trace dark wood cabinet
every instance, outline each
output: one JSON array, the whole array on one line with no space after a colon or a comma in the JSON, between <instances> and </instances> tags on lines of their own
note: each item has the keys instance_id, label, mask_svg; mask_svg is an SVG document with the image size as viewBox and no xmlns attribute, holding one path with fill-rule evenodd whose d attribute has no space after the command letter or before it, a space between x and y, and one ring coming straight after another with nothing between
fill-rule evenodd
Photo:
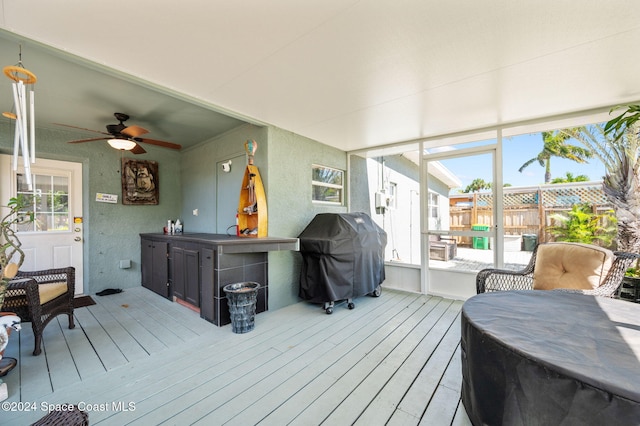
<instances>
[{"instance_id":1,"label":"dark wood cabinet","mask_svg":"<svg viewBox=\"0 0 640 426\"><path fill-rule=\"evenodd\" d=\"M173 295L191 304L196 307L200 307L200 266L198 245L187 243L177 243L171 245L171 275L173 287Z\"/></svg>"},{"instance_id":2,"label":"dark wood cabinet","mask_svg":"<svg viewBox=\"0 0 640 426\"><path fill-rule=\"evenodd\" d=\"M185 269L184 273L185 279L185 300L189 303L195 306L200 306L200 259L198 250L193 250L185 249L184 256L185 254Z\"/></svg>"},{"instance_id":3,"label":"dark wood cabinet","mask_svg":"<svg viewBox=\"0 0 640 426\"><path fill-rule=\"evenodd\" d=\"M168 243L164 241L160 241L148 238L141 238L141 278L143 286L166 298L170 298L168 270Z\"/></svg>"},{"instance_id":4,"label":"dark wood cabinet","mask_svg":"<svg viewBox=\"0 0 640 426\"><path fill-rule=\"evenodd\" d=\"M223 287L228 284L247 281L254 281L260 284L256 309L257 313L268 310L268 252L282 250L298 250L299 243L297 238L245 238L214 234L183 234L175 235L153 234L141 234L142 254L141 252L143 285L164 297L181 299L200 309L201 317L219 326L230 324L228 305ZM164 282L165 286L146 284L146 278L158 273L157 282Z\"/></svg>"},{"instance_id":5,"label":"dark wood cabinet","mask_svg":"<svg viewBox=\"0 0 640 426\"><path fill-rule=\"evenodd\" d=\"M173 296L184 300L185 289L184 276L184 260L183 249L178 247L171 247L169 260L171 271L171 287Z\"/></svg>"},{"instance_id":6,"label":"dark wood cabinet","mask_svg":"<svg viewBox=\"0 0 640 426\"><path fill-rule=\"evenodd\" d=\"M201 299L203 303L201 303L201 316L206 319L219 325L221 325L219 319L219 309L216 309L215 303L209 303L209 301L215 301L214 289L215 253L214 248L202 247L201 252Z\"/></svg>"}]
</instances>

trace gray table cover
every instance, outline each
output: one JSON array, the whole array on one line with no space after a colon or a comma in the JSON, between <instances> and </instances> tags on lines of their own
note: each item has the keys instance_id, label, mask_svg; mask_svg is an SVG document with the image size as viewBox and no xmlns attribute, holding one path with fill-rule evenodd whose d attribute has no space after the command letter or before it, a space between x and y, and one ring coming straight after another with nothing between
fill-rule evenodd
<instances>
[{"instance_id":1,"label":"gray table cover","mask_svg":"<svg viewBox=\"0 0 640 426\"><path fill-rule=\"evenodd\" d=\"M462 313L462 400L473 425L487 424L492 425L640 425L640 305L620 300L554 291L510 291L475 295L464 303Z\"/></svg>"}]
</instances>

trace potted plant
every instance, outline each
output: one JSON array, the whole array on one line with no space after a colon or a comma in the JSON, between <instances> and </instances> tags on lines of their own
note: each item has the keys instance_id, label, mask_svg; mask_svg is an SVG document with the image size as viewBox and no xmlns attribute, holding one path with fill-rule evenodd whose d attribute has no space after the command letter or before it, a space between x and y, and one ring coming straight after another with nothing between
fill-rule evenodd
<instances>
[{"instance_id":1,"label":"potted plant","mask_svg":"<svg viewBox=\"0 0 640 426\"><path fill-rule=\"evenodd\" d=\"M615 106L611 111L622 108L623 112L614 118L607 122L604 129L606 133L612 134L614 142L621 140L626 133L631 129L637 129L640 122L640 105ZM640 303L640 259L636 261L634 266L627 269L623 282L623 289L633 289L633 300ZM637 178L639 169L637 164L638 158L638 138L637 132L632 130L634 137L635 145L629 146L625 146L625 152L628 152L636 161L630 163L627 169L631 170ZM622 247L628 250L637 252L638 245L638 237L637 233L628 238L628 247ZM638 212L637 209L628 208L629 212L634 212L637 216ZM627 226L631 229L638 229L633 226ZM629 294L623 291L622 295Z\"/></svg>"},{"instance_id":2,"label":"potted plant","mask_svg":"<svg viewBox=\"0 0 640 426\"><path fill-rule=\"evenodd\" d=\"M24 260L24 253L21 249L21 243L16 234L16 226L33 221L33 213L25 211L29 205L26 198L22 196L18 196L10 199L7 205L9 212L4 215L0 221L0 308L2 307L8 283L11 279L15 277Z\"/></svg>"},{"instance_id":3,"label":"potted plant","mask_svg":"<svg viewBox=\"0 0 640 426\"><path fill-rule=\"evenodd\" d=\"M630 282L640 282L640 259L638 259L633 267L628 268L625 274L625 277L633 279L634 280L630 280Z\"/></svg>"},{"instance_id":4,"label":"potted plant","mask_svg":"<svg viewBox=\"0 0 640 426\"><path fill-rule=\"evenodd\" d=\"M0 311L2 308L9 281L15 277L24 260L24 253L21 249L21 243L16 234L16 226L33 221L33 213L26 211L28 204L25 197L20 197L11 198L6 206L9 210L0 221ZM17 360L9 358L2 358L11 330L20 330L20 319L10 312L0 312L0 376L4 375L16 366ZM5 386L0 379L0 386Z\"/></svg>"},{"instance_id":5,"label":"potted plant","mask_svg":"<svg viewBox=\"0 0 640 426\"><path fill-rule=\"evenodd\" d=\"M622 283L620 294L620 298L628 299L640 303L640 259L638 259L633 266L627 269L624 277Z\"/></svg>"}]
</instances>

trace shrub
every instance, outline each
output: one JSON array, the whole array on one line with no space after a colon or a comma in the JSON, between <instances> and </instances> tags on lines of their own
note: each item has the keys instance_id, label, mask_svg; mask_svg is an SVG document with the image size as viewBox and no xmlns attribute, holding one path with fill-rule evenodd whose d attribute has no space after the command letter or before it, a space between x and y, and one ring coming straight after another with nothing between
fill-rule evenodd
<instances>
[{"instance_id":1,"label":"shrub","mask_svg":"<svg viewBox=\"0 0 640 426\"><path fill-rule=\"evenodd\" d=\"M556 241L575 242L597 245L610 248L613 246L617 233L617 220L612 209L599 214L593 212L592 206L588 204L575 204L570 211L563 213L557 213L549 216L558 225L547 227L547 231L554 237Z\"/></svg>"}]
</instances>

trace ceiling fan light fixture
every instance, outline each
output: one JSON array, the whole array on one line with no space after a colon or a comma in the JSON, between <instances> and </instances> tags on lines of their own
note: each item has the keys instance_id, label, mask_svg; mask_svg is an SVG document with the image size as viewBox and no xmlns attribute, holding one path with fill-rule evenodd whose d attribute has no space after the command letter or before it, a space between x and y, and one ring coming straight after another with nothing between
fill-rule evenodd
<instances>
[{"instance_id":1,"label":"ceiling fan light fixture","mask_svg":"<svg viewBox=\"0 0 640 426\"><path fill-rule=\"evenodd\" d=\"M136 142L125 139L121 139L115 138L113 139L109 139L108 142L110 146L116 149L121 150L125 150L129 151L133 149L136 145Z\"/></svg>"}]
</instances>

